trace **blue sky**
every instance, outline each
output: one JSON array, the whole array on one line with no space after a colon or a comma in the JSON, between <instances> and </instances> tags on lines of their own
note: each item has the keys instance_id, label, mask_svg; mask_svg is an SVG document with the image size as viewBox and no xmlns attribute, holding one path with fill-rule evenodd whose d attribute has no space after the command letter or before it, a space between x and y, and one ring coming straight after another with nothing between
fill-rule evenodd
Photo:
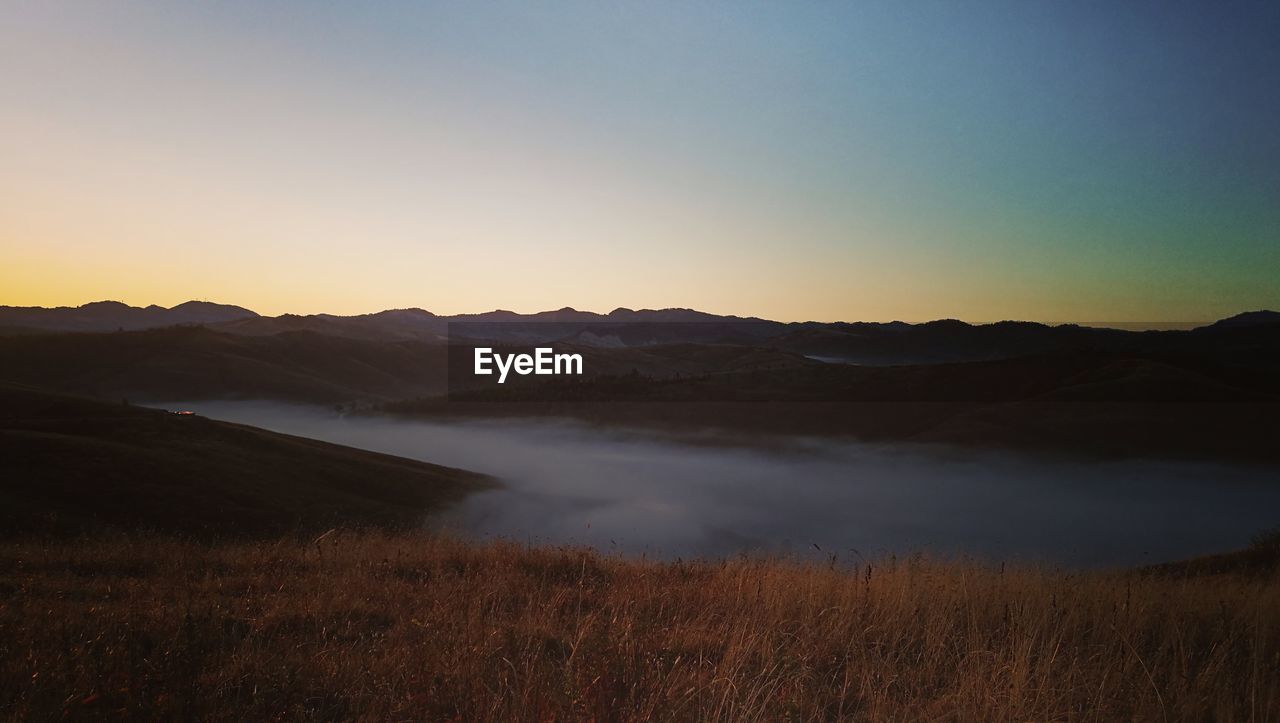
<instances>
[{"instance_id":1,"label":"blue sky","mask_svg":"<svg viewBox=\"0 0 1280 723\"><path fill-rule=\"evenodd\" d=\"M194 297L235 302L268 312L356 312L403 305L455 311L684 306L785 319L882 319L1199 320L1280 303L1280 12L1265 3L465 3L18 4L0 9L0 87L8 98L0 123L0 238L8 303L71 304L102 298L168 304Z\"/></svg>"}]
</instances>

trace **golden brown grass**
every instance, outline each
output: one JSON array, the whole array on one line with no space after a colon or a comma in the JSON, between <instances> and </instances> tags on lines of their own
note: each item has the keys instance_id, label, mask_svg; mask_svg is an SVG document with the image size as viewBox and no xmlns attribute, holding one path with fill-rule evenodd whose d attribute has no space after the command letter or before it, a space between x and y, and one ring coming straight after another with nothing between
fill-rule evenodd
<instances>
[{"instance_id":1,"label":"golden brown grass","mask_svg":"<svg viewBox=\"0 0 1280 723\"><path fill-rule=\"evenodd\" d=\"M573 549L471 544L429 535L335 534L316 545L289 540L209 546L156 539L7 544L0 549L0 711L14 719L130 717L151 719L580 720L1278 720L1280 716L1280 587L1274 574L1183 577L1132 573L1070 573L912 560L849 570L781 561L742 560L702 563L655 563L613 558Z\"/></svg>"}]
</instances>

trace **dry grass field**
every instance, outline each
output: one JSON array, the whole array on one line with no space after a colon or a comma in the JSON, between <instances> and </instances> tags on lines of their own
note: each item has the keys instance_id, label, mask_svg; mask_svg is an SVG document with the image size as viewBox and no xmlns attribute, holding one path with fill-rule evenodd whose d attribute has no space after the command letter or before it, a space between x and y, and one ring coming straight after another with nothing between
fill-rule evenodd
<instances>
[{"instance_id":1,"label":"dry grass field","mask_svg":"<svg viewBox=\"0 0 1280 723\"><path fill-rule=\"evenodd\" d=\"M7 719L718 720L1280 720L1280 577L1257 569L1083 573L910 559L857 564L857 568L763 560L659 563L615 558L575 549L468 543L424 534L333 533L317 543L292 539L210 545L154 537L5 542L0 549L0 710Z\"/></svg>"}]
</instances>

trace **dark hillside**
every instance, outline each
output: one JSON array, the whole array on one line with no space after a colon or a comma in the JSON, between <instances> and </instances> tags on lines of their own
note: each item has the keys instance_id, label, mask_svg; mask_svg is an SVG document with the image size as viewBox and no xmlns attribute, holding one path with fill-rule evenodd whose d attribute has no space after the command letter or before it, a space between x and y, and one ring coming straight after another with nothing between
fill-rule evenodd
<instances>
[{"instance_id":1,"label":"dark hillside","mask_svg":"<svg viewBox=\"0 0 1280 723\"><path fill-rule=\"evenodd\" d=\"M110 399L265 398L298 401L333 403L365 399L383 399L443 392L445 354L442 346L410 341L368 341L304 332L283 333L264 337L218 333L202 327L173 327L143 331L100 334L44 334L0 338L0 380Z\"/></svg>"},{"instance_id":2,"label":"dark hillside","mask_svg":"<svg viewBox=\"0 0 1280 723\"><path fill-rule=\"evenodd\" d=\"M10 535L26 532L77 533L102 528L160 531L223 537L324 529L335 524L399 528L419 525L424 512L486 485L488 479L473 473L207 419L122 404L115 405L0 385L0 528Z\"/></svg>"}]
</instances>

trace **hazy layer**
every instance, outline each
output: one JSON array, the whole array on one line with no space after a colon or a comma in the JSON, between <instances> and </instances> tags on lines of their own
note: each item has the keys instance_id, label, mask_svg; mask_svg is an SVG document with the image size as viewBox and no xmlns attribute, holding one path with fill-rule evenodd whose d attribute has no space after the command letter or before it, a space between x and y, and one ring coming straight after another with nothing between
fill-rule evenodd
<instances>
[{"instance_id":1,"label":"hazy layer","mask_svg":"<svg viewBox=\"0 0 1280 723\"><path fill-rule=\"evenodd\" d=\"M1092 566L1162 561L1240 547L1257 531L1279 523L1280 493L1272 472L1254 467L1148 461L1073 461L982 451L803 440L787 450L692 446L650 437L546 420L442 423L338 415L326 409L259 402L186 402L169 404L217 418L496 475L505 487L477 494L429 524L481 536L501 536L537 543L582 543L603 549L663 556L720 556L745 551L788 551L808 555L838 554L842 560L888 553L970 554L1000 560L1031 559Z\"/></svg>"}]
</instances>

